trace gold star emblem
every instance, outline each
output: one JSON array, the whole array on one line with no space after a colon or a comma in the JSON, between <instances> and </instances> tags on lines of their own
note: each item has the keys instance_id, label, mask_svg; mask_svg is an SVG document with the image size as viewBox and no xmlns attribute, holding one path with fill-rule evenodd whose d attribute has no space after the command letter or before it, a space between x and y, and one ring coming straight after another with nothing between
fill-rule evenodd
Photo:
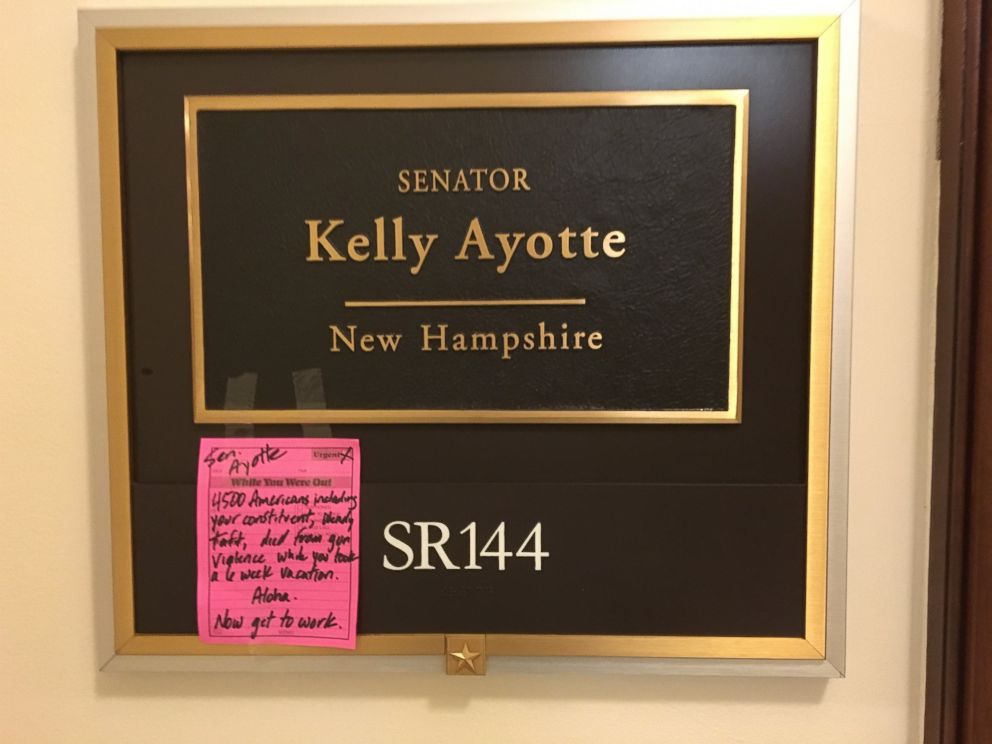
<instances>
[{"instance_id":1,"label":"gold star emblem","mask_svg":"<svg viewBox=\"0 0 992 744\"><path fill-rule=\"evenodd\" d=\"M480 653L471 651L467 643L463 643L461 650L449 652L451 656L458 660L457 665L456 673L469 669L472 673L476 673L475 659L481 655Z\"/></svg>"},{"instance_id":2,"label":"gold star emblem","mask_svg":"<svg viewBox=\"0 0 992 744\"><path fill-rule=\"evenodd\" d=\"M450 675L473 676L483 676L487 674L487 663L486 636L482 634L445 634L444 655L446 673Z\"/></svg>"}]
</instances>

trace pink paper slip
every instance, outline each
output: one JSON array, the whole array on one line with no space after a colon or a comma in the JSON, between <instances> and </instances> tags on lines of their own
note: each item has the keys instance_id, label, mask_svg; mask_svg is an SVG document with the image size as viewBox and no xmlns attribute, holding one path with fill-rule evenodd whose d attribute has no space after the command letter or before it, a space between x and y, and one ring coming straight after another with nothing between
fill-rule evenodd
<instances>
[{"instance_id":1,"label":"pink paper slip","mask_svg":"<svg viewBox=\"0 0 992 744\"><path fill-rule=\"evenodd\" d=\"M197 486L198 624L200 640L206 643L299 645L355 649L359 572L360 453L358 440L318 438L281 439L209 438L201 439Z\"/></svg>"}]
</instances>

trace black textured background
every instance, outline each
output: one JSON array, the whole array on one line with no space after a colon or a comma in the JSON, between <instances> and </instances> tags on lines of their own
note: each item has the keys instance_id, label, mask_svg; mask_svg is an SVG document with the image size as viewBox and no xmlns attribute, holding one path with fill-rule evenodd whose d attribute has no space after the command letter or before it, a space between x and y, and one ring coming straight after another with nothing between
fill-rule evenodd
<instances>
[{"instance_id":1,"label":"black textured background","mask_svg":"<svg viewBox=\"0 0 992 744\"><path fill-rule=\"evenodd\" d=\"M318 52L126 53L121 60L121 117L130 388L136 625L139 632L186 633L195 632L194 458L200 436L223 436L224 427L192 424L183 108L184 94L416 92L749 88L750 118L742 424L727 426L334 426L334 434L361 439L363 452L362 583L358 630L368 633L427 631L551 632L801 636L804 622L808 342L815 50L811 43L632 46L619 48L456 49ZM549 557L541 574L523 571L523 561L507 571L384 571L382 527L394 519L448 521L454 533L473 518L483 534L504 519L515 536L541 518ZM299 426L255 426L256 436L300 436Z\"/></svg>"}]
</instances>

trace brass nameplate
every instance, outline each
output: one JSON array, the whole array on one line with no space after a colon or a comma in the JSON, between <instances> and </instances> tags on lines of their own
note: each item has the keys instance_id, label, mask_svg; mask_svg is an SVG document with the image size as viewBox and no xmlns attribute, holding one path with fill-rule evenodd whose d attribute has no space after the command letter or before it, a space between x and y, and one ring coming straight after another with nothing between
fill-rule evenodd
<instances>
[{"instance_id":1,"label":"brass nameplate","mask_svg":"<svg viewBox=\"0 0 992 744\"><path fill-rule=\"evenodd\" d=\"M744 185L746 175L747 91L735 90L413 95L191 96L186 99L195 421L204 422L710 423L739 421L742 346ZM258 400L241 411L223 399L228 382L246 373L258 375ZM317 382L317 402L300 410L291 382L302 370Z\"/></svg>"}]
</instances>

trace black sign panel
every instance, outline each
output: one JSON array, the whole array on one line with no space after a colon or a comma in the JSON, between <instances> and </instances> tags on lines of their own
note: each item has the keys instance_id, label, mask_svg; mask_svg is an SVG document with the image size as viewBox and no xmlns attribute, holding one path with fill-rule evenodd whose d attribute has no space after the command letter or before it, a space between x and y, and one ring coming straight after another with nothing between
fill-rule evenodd
<instances>
[{"instance_id":1,"label":"black sign panel","mask_svg":"<svg viewBox=\"0 0 992 744\"><path fill-rule=\"evenodd\" d=\"M327 421L475 421L483 410L488 420L589 421L736 420L739 358L740 236L746 124L746 90L470 95L193 97L189 99L194 333L198 414L203 421L224 421L223 410L245 405L228 397L228 380L250 372L260 379L251 420L292 421L298 402L291 380L302 369L316 378Z\"/></svg>"},{"instance_id":2,"label":"black sign panel","mask_svg":"<svg viewBox=\"0 0 992 744\"><path fill-rule=\"evenodd\" d=\"M354 49L126 51L119 54L120 150L128 407L127 456L134 631L143 635L196 633L195 482L197 445L202 436L342 436L362 441L360 634L476 633L753 639L766 645L718 647L727 655L789 657L778 643L805 639L824 583L825 407L809 392L817 260L814 231L817 116L816 39L754 42L391 47ZM496 350L423 350L422 325L496 334ZM602 349L527 350L524 333L553 332L600 332ZM501 532L509 558L480 556L489 539ZM434 550L421 566L422 536L443 541L447 564ZM403 334L396 351L383 351L379 334ZM523 300L584 300L584 304L506 304ZM469 235L476 219L492 258ZM391 233L402 217L402 261ZM508 262L499 235L510 243L523 234ZM586 257L582 234L589 227L597 234ZM691 656L695 647L672 646L665 654ZM454 190L460 168L471 191ZM506 333L517 333L520 345L507 351Z\"/></svg>"}]
</instances>

